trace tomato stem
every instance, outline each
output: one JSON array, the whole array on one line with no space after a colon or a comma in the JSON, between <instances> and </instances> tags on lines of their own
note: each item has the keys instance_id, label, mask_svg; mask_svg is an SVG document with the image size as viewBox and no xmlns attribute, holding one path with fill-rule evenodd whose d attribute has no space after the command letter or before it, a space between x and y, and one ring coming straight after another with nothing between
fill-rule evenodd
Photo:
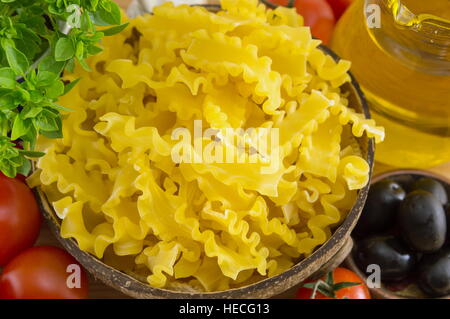
<instances>
[{"instance_id":1,"label":"tomato stem","mask_svg":"<svg viewBox=\"0 0 450 319\"><path fill-rule=\"evenodd\" d=\"M310 299L315 299L318 292L327 297L333 299L337 299L336 291L346 288L355 286L360 285L360 283L352 282L345 282L335 283L332 272L329 272L326 276L326 281L320 279L313 283L307 283L302 285L303 288L312 289L312 293L311 294Z\"/></svg>"}]
</instances>

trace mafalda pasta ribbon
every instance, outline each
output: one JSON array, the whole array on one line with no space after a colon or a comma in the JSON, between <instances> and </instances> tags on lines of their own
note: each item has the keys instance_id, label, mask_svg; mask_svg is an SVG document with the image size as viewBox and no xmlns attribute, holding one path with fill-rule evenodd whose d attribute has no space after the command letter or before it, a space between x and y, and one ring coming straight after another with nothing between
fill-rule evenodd
<instances>
[{"instance_id":1,"label":"mafalda pasta ribbon","mask_svg":"<svg viewBox=\"0 0 450 319\"><path fill-rule=\"evenodd\" d=\"M80 248L121 270L147 280L154 287L184 290L215 291L244 286L270 276L280 274L311 253L328 239L354 204L357 192L368 183L369 166L355 146L354 136L368 135L381 142L385 131L352 109L340 87L349 80L350 63L342 60L337 62L317 48L320 42L312 38L310 31L293 9L280 8L269 10L255 0L222 0L222 10L214 14L201 7L177 6L167 3L154 9L154 13L133 19L125 32L103 40L103 52L90 59L91 73L78 67L66 79L82 78L79 84L58 102L74 111L64 116L64 138L59 140L40 139L38 148L47 154L37 161L37 171L30 182L42 186L61 221L61 236L76 239ZM204 150L236 154L234 162L207 161L203 155ZM276 130L278 137L261 147L262 130ZM173 139L176 129L187 130L189 138L182 141ZM196 135L199 121L203 130L212 129L216 133ZM173 157L174 149L182 151L177 162Z\"/></svg>"}]
</instances>

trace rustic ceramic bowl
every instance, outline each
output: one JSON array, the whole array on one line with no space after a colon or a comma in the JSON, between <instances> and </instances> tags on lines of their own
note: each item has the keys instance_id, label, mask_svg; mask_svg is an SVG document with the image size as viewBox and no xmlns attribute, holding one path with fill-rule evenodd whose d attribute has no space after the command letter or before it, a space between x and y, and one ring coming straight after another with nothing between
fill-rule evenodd
<instances>
[{"instance_id":1,"label":"rustic ceramic bowl","mask_svg":"<svg viewBox=\"0 0 450 319\"><path fill-rule=\"evenodd\" d=\"M281 274L244 287L223 291L207 293L203 292L184 292L155 288L107 265L93 256L79 249L76 242L72 239L65 239L60 236L60 222L48 200L40 188L36 189L36 194L43 213L50 226L51 230L61 243L92 275L106 284L130 296L137 298L268 298L279 294L300 283L315 274L317 276L336 266L343 261L351 249L351 243L350 235L360 215L368 193L369 185L359 191L355 204L342 224L336 229L330 239L316 250L313 254L299 262L290 269ZM343 92L348 92L350 105L357 111L363 113L367 119L371 117L363 93L351 73L351 83L347 83L343 88ZM369 164L370 168L369 178L371 177L374 158L374 141L364 136L355 140L357 140L363 156ZM322 50L338 61L338 56L325 46L321 46ZM212 11L217 10L218 6L208 5L207 8Z\"/></svg>"},{"instance_id":2,"label":"rustic ceramic bowl","mask_svg":"<svg viewBox=\"0 0 450 319\"><path fill-rule=\"evenodd\" d=\"M399 182L406 182L413 179L423 177L429 177L441 182L446 187L447 193L450 199L450 179L443 177L431 172L419 170L395 170L393 171L389 171L376 176L372 180L372 184L373 184L386 178L389 178ZM407 299L428 298L425 294L421 292L417 286L413 284L406 289L395 292L383 285L379 288L371 288L369 289L372 295L372 297L380 299ZM359 269L353 257L353 253L350 253L345 261L345 265L365 280L367 277L364 272ZM450 295L449 295L436 299L450 299ZM357 244L357 239L352 240Z\"/></svg>"}]
</instances>

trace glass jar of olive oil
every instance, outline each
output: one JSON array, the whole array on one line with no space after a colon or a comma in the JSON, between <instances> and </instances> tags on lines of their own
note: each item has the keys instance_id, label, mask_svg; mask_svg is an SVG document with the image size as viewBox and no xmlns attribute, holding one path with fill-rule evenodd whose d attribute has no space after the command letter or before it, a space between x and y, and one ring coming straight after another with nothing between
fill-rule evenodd
<instances>
[{"instance_id":1,"label":"glass jar of olive oil","mask_svg":"<svg viewBox=\"0 0 450 319\"><path fill-rule=\"evenodd\" d=\"M402 167L427 167L450 161L450 0L356 0L337 24L331 47L342 57L352 61L352 71L361 85L369 103L372 116L378 123L386 128L386 141L377 147L376 157L377 161L393 166Z\"/></svg>"}]
</instances>

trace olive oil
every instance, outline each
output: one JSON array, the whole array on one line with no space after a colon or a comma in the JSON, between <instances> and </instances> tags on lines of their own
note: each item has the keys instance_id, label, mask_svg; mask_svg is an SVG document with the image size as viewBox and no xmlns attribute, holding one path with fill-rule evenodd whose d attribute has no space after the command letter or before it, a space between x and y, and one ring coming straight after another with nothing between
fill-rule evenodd
<instances>
[{"instance_id":1,"label":"olive oil","mask_svg":"<svg viewBox=\"0 0 450 319\"><path fill-rule=\"evenodd\" d=\"M372 116L378 123L386 128L386 141L377 147L376 160L392 166L403 167L427 167L450 161L450 0L386 0L372 1L356 0L338 23L331 45L333 50L343 58L352 61L352 71L362 88L368 101ZM379 28L368 27L366 6L370 3L380 5L380 23Z\"/></svg>"}]
</instances>

